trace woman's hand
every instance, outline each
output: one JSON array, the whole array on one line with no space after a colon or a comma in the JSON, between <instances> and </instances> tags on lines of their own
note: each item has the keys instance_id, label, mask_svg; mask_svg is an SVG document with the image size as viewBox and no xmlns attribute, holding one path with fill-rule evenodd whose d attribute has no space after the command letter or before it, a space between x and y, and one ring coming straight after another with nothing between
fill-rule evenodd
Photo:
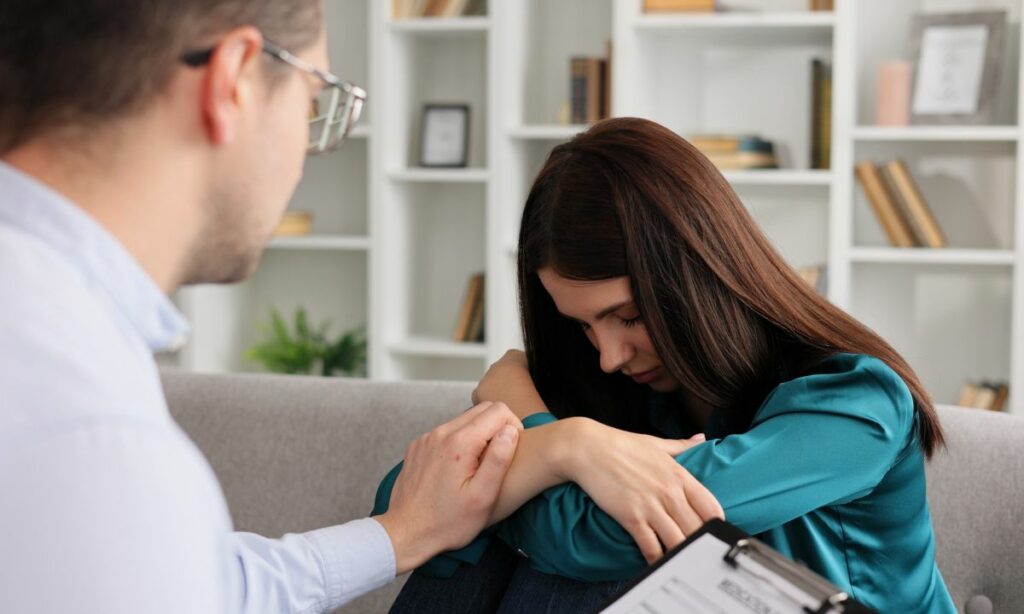
<instances>
[{"instance_id":1,"label":"woman's hand","mask_svg":"<svg viewBox=\"0 0 1024 614\"><path fill-rule=\"evenodd\" d=\"M702 433L687 440L670 440L618 430L588 419L573 419L576 425L570 452L562 465L567 472L566 479L576 482L595 502L598 506L618 522L633 537L648 563L656 561L668 550L676 546L711 518L724 518L724 511L714 496L673 458L687 449L705 441Z\"/></svg>"},{"instance_id":2,"label":"woman's hand","mask_svg":"<svg viewBox=\"0 0 1024 614\"><path fill-rule=\"evenodd\" d=\"M548 411L531 378L525 353L517 350L510 350L489 368L473 393L473 403L500 402L505 404L521 419L535 413Z\"/></svg>"}]
</instances>

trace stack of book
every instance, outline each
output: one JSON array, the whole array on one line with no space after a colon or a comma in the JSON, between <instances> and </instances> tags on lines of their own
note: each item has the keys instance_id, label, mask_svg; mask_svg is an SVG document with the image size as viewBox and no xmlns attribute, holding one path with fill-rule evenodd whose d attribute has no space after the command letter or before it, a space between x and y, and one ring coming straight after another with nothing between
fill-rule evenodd
<instances>
[{"instance_id":1,"label":"stack of book","mask_svg":"<svg viewBox=\"0 0 1024 614\"><path fill-rule=\"evenodd\" d=\"M813 266L798 268L797 272L800 276L806 282L820 294L827 295L827 268L824 264L818 266Z\"/></svg>"},{"instance_id":2,"label":"stack of book","mask_svg":"<svg viewBox=\"0 0 1024 614\"><path fill-rule=\"evenodd\" d=\"M479 342L484 340L484 274L480 273L471 277L468 283L463 303L453 336L454 340L460 342Z\"/></svg>"},{"instance_id":3,"label":"stack of book","mask_svg":"<svg viewBox=\"0 0 1024 614\"><path fill-rule=\"evenodd\" d=\"M275 236L302 236L310 234L311 230L312 213L304 211L287 211L282 218L278 226L274 232Z\"/></svg>"},{"instance_id":4,"label":"stack of book","mask_svg":"<svg viewBox=\"0 0 1024 614\"><path fill-rule=\"evenodd\" d=\"M777 160L775 156L773 143L755 135L694 135L689 138L690 142L721 170L736 170L777 168Z\"/></svg>"},{"instance_id":5,"label":"stack of book","mask_svg":"<svg viewBox=\"0 0 1024 614\"><path fill-rule=\"evenodd\" d=\"M870 160L861 161L856 167L856 176L891 245L895 247L919 247L942 248L947 246L947 239L904 162L898 159L876 165Z\"/></svg>"},{"instance_id":6,"label":"stack of book","mask_svg":"<svg viewBox=\"0 0 1024 614\"><path fill-rule=\"evenodd\" d=\"M957 402L957 406L997 411L1005 411L1008 395L1008 385L1004 382L997 382L983 381L981 382L969 382L965 383Z\"/></svg>"},{"instance_id":7,"label":"stack of book","mask_svg":"<svg viewBox=\"0 0 1024 614\"><path fill-rule=\"evenodd\" d=\"M716 10L716 0L644 0L643 8L644 12L711 12Z\"/></svg>"},{"instance_id":8,"label":"stack of book","mask_svg":"<svg viewBox=\"0 0 1024 614\"><path fill-rule=\"evenodd\" d=\"M392 0L393 18L399 19L427 17L452 18L467 15L482 14L485 0Z\"/></svg>"},{"instance_id":9,"label":"stack of book","mask_svg":"<svg viewBox=\"0 0 1024 614\"><path fill-rule=\"evenodd\" d=\"M816 58L812 63L812 102L810 168L815 169L830 169L831 143L832 139L831 132L832 116L831 112L832 100L832 83L831 64Z\"/></svg>"},{"instance_id":10,"label":"stack of book","mask_svg":"<svg viewBox=\"0 0 1024 614\"><path fill-rule=\"evenodd\" d=\"M608 117L610 113L610 81L609 60L605 58L585 57L572 57L570 61L570 121L575 124L590 124Z\"/></svg>"}]
</instances>

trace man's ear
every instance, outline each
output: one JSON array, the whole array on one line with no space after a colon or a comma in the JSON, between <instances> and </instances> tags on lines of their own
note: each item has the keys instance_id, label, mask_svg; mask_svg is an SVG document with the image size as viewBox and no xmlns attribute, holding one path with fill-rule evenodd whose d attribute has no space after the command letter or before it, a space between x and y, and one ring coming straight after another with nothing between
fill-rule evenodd
<instances>
[{"instance_id":1,"label":"man's ear","mask_svg":"<svg viewBox=\"0 0 1024 614\"><path fill-rule=\"evenodd\" d=\"M207 65L200 89L200 102L203 119L211 143L218 146L230 143L235 137L242 114L241 110L254 99L254 93L260 85L259 72L263 43L262 33L255 28L247 26L232 30L222 37L215 48Z\"/></svg>"}]
</instances>

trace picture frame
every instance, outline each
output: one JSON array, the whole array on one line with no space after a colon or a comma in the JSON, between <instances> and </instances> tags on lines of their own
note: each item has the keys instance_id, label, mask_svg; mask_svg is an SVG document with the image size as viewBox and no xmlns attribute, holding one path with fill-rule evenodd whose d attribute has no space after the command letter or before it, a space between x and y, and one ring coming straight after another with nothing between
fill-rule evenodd
<instances>
[{"instance_id":1,"label":"picture frame","mask_svg":"<svg viewBox=\"0 0 1024 614\"><path fill-rule=\"evenodd\" d=\"M911 43L913 55L911 114L911 124L992 124L995 93L1005 43L1006 11L978 11L954 13L919 13L914 15L911 24Z\"/></svg>"},{"instance_id":2,"label":"picture frame","mask_svg":"<svg viewBox=\"0 0 1024 614\"><path fill-rule=\"evenodd\" d=\"M442 168L463 168L468 166L469 151L470 107L465 104L426 104L423 108L422 114L419 165L423 167Z\"/></svg>"}]
</instances>

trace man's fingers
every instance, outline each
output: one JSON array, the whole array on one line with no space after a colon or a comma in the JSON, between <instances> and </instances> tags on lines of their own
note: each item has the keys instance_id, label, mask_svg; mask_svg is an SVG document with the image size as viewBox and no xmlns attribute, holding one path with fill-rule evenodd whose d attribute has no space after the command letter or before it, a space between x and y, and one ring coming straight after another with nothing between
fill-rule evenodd
<instances>
[{"instance_id":1,"label":"man's fingers","mask_svg":"<svg viewBox=\"0 0 1024 614\"><path fill-rule=\"evenodd\" d=\"M506 425L517 431L523 431L522 423L508 407L501 403L494 403L485 410L478 413L466 424L461 427L455 434L462 442L466 442L469 447L464 451L471 456L479 456L488 442L500 432Z\"/></svg>"},{"instance_id":2,"label":"man's fingers","mask_svg":"<svg viewBox=\"0 0 1024 614\"><path fill-rule=\"evenodd\" d=\"M505 476L514 458L519 438L519 430L510 425L504 425L490 441L480 458L480 464L476 471L469 481L469 487L477 497L479 501L495 502Z\"/></svg>"},{"instance_id":3,"label":"man's fingers","mask_svg":"<svg viewBox=\"0 0 1024 614\"><path fill-rule=\"evenodd\" d=\"M439 427L444 429L448 432L452 432L460 429L489 408L494 403L490 402L482 402L467 410Z\"/></svg>"}]
</instances>

